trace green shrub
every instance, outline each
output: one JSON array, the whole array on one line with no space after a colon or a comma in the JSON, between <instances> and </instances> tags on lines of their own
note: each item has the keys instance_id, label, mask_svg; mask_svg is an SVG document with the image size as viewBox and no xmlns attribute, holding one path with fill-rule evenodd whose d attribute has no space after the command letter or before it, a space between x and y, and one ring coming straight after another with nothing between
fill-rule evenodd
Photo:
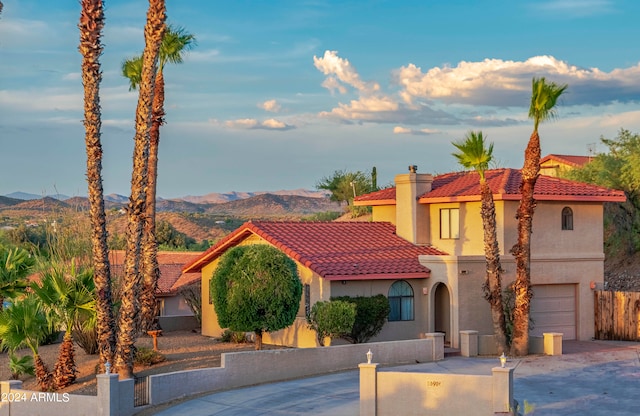
<instances>
[{"instance_id":1,"label":"green shrub","mask_svg":"<svg viewBox=\"0 0 640 416\"><path fill-rule=\"evenodd\" d=\"M354 325L356 313L356 303L334 300L336 301L320 301L314 304L307 319L309 328L316 331L319 344L324 347L324 337L338 338L350 333Z\"/></svg>"},{"instance_id":2,"label":"green shrub","mask_svg":"<svg viewBox=\"0 0 640 416\"><path fill-rule=\"evenodd\" d=\"M379 333L387 320L390 310L389 302L386 296L380 294L372 297L362 297L364 296L355 297L345 296L332 298L332 300L339 300L356 304L356 313L354 325L350 333L342 337L353 344L364 343L368 341Z\"/></svg>"},{"instance_id":3,"label":"green shrub","mask_svg":"<svg viewBox=\"0 0 640 416\"><path fill-rule=\"evenodd\" d=\"M248 342L245 332L237 331L233 331L226 328L219 339L221 342L232 343L244 343Z\"/></svg>"},{"instance_id":4,"label":"green shrub","mask_svg":"<svg viewBox=\"0 0 640 416\"><path fill-rule=\"evenodd\" d=\"M138 365L151 366L151 365L166 361L166 357L159 352L150 348L144 347L140 347L136 350L134 363Z\"/></svg>"},{"instance_id":5,"label":"green shrub","mask_svg":"<svg viewBox=\"0 0 640 416\"><path fill-rule=\"evenodd\" d=\"M9 359L10 357L9 365L11 373L11 378L14 380L18 380L20 376L26 374L31 375L35 375L35 371L33 359L30 355L27 355L19 358L14 354L10 352Z\"/></svg>"}]
</instances>

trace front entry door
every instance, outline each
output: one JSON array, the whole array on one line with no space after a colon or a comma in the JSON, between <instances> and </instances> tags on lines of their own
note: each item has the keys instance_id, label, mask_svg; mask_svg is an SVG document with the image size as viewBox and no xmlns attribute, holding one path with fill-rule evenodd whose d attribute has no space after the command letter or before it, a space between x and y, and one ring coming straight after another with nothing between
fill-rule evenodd
<instances>
[{"instance_id":1,"label":"front entry door","mask_svg":"<svg viewBox=\"0 0 640 416\"><path fill-rule=\"evenodd\" d=\"M445 284L440 283L436 286L434 296L434 316L435 332L441 332L445 334L444 341L445 345L451 345L451 324L450 301L450 296L448 288Z\"/></svg>"}]
</instances>

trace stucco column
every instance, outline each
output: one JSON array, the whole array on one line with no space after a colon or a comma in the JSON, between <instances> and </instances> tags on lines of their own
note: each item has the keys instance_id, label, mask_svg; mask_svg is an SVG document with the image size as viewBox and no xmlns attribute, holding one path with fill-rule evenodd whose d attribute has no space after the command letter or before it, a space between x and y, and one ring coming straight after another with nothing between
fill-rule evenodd
<instances>
[{"instance_id":1,"label":"stucco column","mask_svg":"<svg viewBox=\"0 0 640 416\"><path fill-rule=\"evenodd\" d=\"M11 380L7 381L0 381L0 393L4 398L6 394L11 393L11 390L17 390L22 389L22 381L18 380ZM4 401L0 403L0 416L11 416L11 408L10 410L11 402L9 401Z\"/></svg>"},{"instance_id":2,"label":"stucco column","mask_svg":"<svg viewBox=\"0 0 640 416\"><path fill-rule=\"evenodd\" d=\"M375 363L367 364L369 363L359 363L360 373L360 415L367 416L376 416L376 403L377 399L376 395L377 391L377 368L379 364Z\"/></svg>"},{"instance_id":3,"label":"stucco column","mask_svg":"<svg viewBox=\"0 0 640 416\"><path fill-rule=\"evenodd\" d=\"M547 355L562 355L562 339L563 333L543 333L544 347L544 353Z\"/></svg>"},{"instance_id":4,"label":"stucco column","mask_svg":"<svg viewBox=\"0 0 640 416\"><path fill-rule=\"evenodd\" d=\"M432 345L432 361L438 361L444 359L444 333L425 333L423 338L430 340Z\"/></svg>"},{"instance_id":5,"label":"stucco column","mask_svg":"<svg viewBox=\"0 0 640 416\"><path fill-rule=\"evenodd\" d=\"M508 415L514 402L513 397L513 368L492 367L493 407L493 412L499 414L503 413Z\"/></svg>"},{"instance_id":6,"label":"stucco column","mask_svg":"<svg viewBox=\"0 0 640 416\"><path fill-rule=\"evenodd\" d=\"M99 374L96 376L97 380L97 415L102 416L115 416L119 414L119 393L118 374Z\"/></svg>"},{"instance_id":7,"label":"stucco column","mask_svg":"<svg viewBox=\"0 0 640 416\"><path fill-rule=\"evenodd\" d=\"M472 330L466 330L464 331L460 331L460 341L461 355L465 357L474 357L478 355L478 331Z\"/></svg>"}]
</instances>

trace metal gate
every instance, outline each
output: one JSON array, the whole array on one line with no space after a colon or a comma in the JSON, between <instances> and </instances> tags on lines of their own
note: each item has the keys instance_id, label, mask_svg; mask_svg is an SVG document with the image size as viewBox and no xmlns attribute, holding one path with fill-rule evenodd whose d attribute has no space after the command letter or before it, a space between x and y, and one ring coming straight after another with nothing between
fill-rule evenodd
<instances>
[{"instance_id":1,"label":"metal gate","mask_svg":"<svg viewBox=\"0 0 640 416\"><path fill-rule=\"evenodd\" d=\"M137 375L134 379L134 407L143 406L149 404L149 391L148 376L137 377Z\"/></svg>"}]
</instances>

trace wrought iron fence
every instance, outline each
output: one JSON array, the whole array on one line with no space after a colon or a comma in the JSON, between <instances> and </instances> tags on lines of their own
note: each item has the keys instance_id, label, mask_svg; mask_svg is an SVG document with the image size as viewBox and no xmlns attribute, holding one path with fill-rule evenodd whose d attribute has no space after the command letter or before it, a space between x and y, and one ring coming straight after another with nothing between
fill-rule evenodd
<instances>
[{"instance_id":1,"label":"wrought iron fence","mask_svg":"<svg viewBox=\"0 0 640 416\"><path fill-rule=\"evenodd\" d=\"M148 376L137 377L137 375L134 380L134 407L143 406L149 404L149 391Z\"/></svg>"}]
</instances>

